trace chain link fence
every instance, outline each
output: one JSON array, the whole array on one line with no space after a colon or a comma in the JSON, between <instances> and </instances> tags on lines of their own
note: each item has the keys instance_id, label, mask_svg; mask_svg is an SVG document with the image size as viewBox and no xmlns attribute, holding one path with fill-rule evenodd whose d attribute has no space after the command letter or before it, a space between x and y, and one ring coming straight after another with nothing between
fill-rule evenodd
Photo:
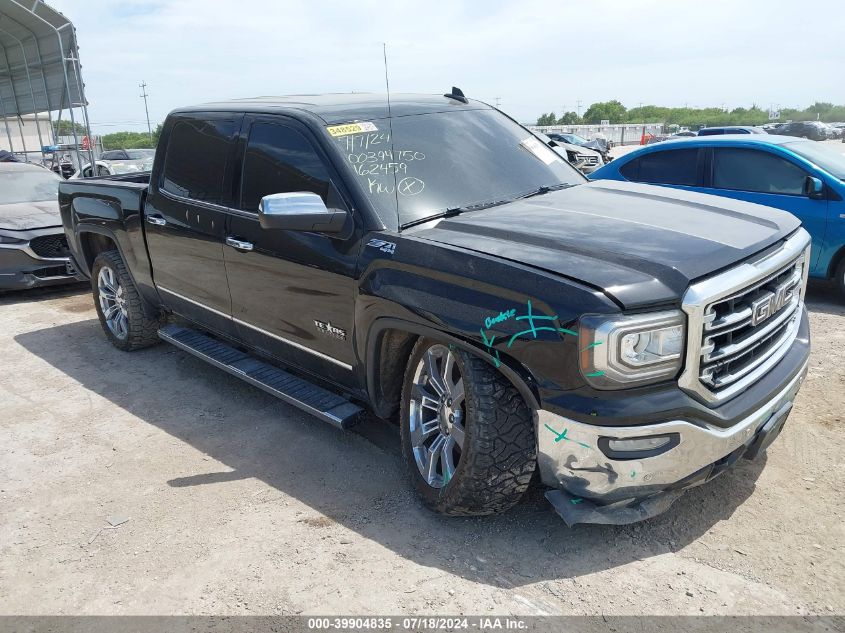
<instances>
[{"instance_id":1,"label":"chain link fence","mask_svg":"<svg viewBox=\"0 0 845 633\"><path fill-rule=\"evenodd\" d=\"M564 125L542 126L526 126L530 129L547 134L552 133L573 133L589 140L595 138L597 134L601 134L615 145L635 145L640 144L644 136L664 134L664 124L617 124L615 125Z\"/></svg>"}]
</instances>

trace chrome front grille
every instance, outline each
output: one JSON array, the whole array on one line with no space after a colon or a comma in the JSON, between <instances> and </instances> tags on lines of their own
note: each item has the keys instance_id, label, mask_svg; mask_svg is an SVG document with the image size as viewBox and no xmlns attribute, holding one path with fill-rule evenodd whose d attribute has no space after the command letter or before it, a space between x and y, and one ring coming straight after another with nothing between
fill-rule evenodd
<instances>
[{"instance_id":1,"label":"chrome front grille","mask_svg":"<svg viewBox=\"0 0 845 633\"><path fill-rule=\"evenodd\" d=\"M689 320L687 365L678 382L681 387L711 405L727 400L751 384L777 363L788 350L797 333L803 309L803 299L809 265L809 235L802 229L776 250L721 274L693 285L685 295L683 306Z\"/></svg>"},{"instance_id":2,"label":"chrome front grille","mask_svg":"<svg viewBox=\"0 0 845 633\"><path fill-rule=\"evenodd\" d=\"M713 390L719 390L741 379L770 357L795 327L799 312L803 272L803 255L769 278L727 298L706 306L704 314L699 380Z\"/></svg>"},{"instance_id":3,"label":"chrome front grille","mask_svg":"<svg viewBox=\"0 0 845 633\"><path fill-rule=\"evenodd\" d=\"M583 161L583 165L588 166L594 166L598 164L598 156L578 154L579 158Z\"/></svg>"}]
</instances>

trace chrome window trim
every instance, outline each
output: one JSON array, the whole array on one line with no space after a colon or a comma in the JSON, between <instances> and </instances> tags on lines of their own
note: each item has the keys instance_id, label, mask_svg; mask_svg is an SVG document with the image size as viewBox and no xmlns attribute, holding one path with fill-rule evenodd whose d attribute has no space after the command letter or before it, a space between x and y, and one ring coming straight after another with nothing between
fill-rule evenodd
<instances>
[{"instance_id":1,"label":"chrome window trim","mask_svg":"<svg viewBox=\"0 0 845 633\"><path fill-rule=\"evenodd\" d=\"M682 309L687 315L687 357L683 372L678 379L679 387L708 406L716 406L734 397L776 365L786 353L797 335L804 306L804 298L810 262L809 253L805 253L810 246L810 236L802 227L784 242L780 248L761 257L744 262L724 272L692 284L685 293L682 300ZM803 254L805 255L799 304L795 310L795 318L787 333L777 345L769 358L741 379L717 392L711 391L700 379L703 336L705 325L704 313L707 306L741 291L784 268Z\"/></svg>"},{"instance_id":2,"label":"chrome window trim","mask_svg":"<svg viewBox=\"0 0 845 633\"><path fill-rule=\"evenodd\" d=\"M221 212L256 220L258 219L258 212L251 212L213 203L206 202L178 195L163 189L158 189L158 193L172 201L184 204L192 205L209 210Z\"/></svg>"},{"instance_id":3,"label":"chrome window trim","mask_svg":"<svg viewBox=\"0 0 845 633\"><path fill-rule=\"evenodd\" d=\"M230 320L239 325L247 327L267 336L328 361L350 371L352 370L352 365L293 341L277 335L254 325L213 308L169 289L160 285L156 285L157 289L171 295Z\"/></svg>"}]
</instances>

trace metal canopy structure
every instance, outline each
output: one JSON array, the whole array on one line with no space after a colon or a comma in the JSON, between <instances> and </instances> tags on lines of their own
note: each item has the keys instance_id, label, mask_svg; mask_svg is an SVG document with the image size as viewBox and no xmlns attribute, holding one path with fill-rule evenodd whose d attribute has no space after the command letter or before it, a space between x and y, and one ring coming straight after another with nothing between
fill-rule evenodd
<instances>
[{"instance_id":1,"label":"metal canopy structure","mask_svg":"<svg viewBox=\"0 0 845 633\"><path fill-rule=\"evenodd\" d=\"M5 134L12 152L27 154L32 151L43 152L46 145L52 144L52 139L45 139L40 122L46 115L51 137L56 134L52 126L52 113L57 112L59 121L66 109L70 119L77 161L81 164L79 154L80 140L77 135L77 122L85 128L87 137L91 136L75 31L72 23L62 14L40 0L0 0L0 117L5 130L0 129L0 134ZM23 130L25 115L28 120L35 119L39 148L27 148ZM14 133L9 121L18 123L19 139ZM89 149L89 158L93 165L93 155Z\"/></svg>"}]
</instances>

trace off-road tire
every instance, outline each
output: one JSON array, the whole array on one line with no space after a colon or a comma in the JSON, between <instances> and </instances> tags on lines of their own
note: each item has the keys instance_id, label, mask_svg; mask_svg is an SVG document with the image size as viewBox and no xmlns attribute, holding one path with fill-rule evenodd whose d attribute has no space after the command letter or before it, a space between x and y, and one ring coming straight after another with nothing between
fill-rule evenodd
<instances>
[{"instance_id":1,"label":"off-road tire","mask_svg":"<svg viewBox=\"0 0 845 633\"><path fill-rule=\"evenodd\" d=\"M420 339L413 349L404 375L400 419L400 432L403 456L412 484L428 507L442 514L453 516L481 516L504 512L519 502L532 480L536 465L536 442L532 411L516 388L488 363L457 348L451 348L464 381L466 411L464 447L453 476L442 488L434 488L424 479L415 461L410 436L410 393L416 367L427 350L438 342L431 339Z\"/></svg>"},{"instance_id":2,"label":"off-road tire","mask_svg":"<svg viewBox=\"0 0 845 633\"><path fill-rule=\"evenodd\" d=\"M110 250L99 254L95 259L92 267L91 280L94 303L102 327L111 344L124 351L132 351L150 346L160 342L157 331L163 325L163 317L149 315L155 311L144 305L144 301L137 289L118 251ZM117 337L108 326L100 304L98 282L100 270L105 267L111 268L123 290L127 315L127 335L122 339Z\"/></svg>"}]
</instances>

